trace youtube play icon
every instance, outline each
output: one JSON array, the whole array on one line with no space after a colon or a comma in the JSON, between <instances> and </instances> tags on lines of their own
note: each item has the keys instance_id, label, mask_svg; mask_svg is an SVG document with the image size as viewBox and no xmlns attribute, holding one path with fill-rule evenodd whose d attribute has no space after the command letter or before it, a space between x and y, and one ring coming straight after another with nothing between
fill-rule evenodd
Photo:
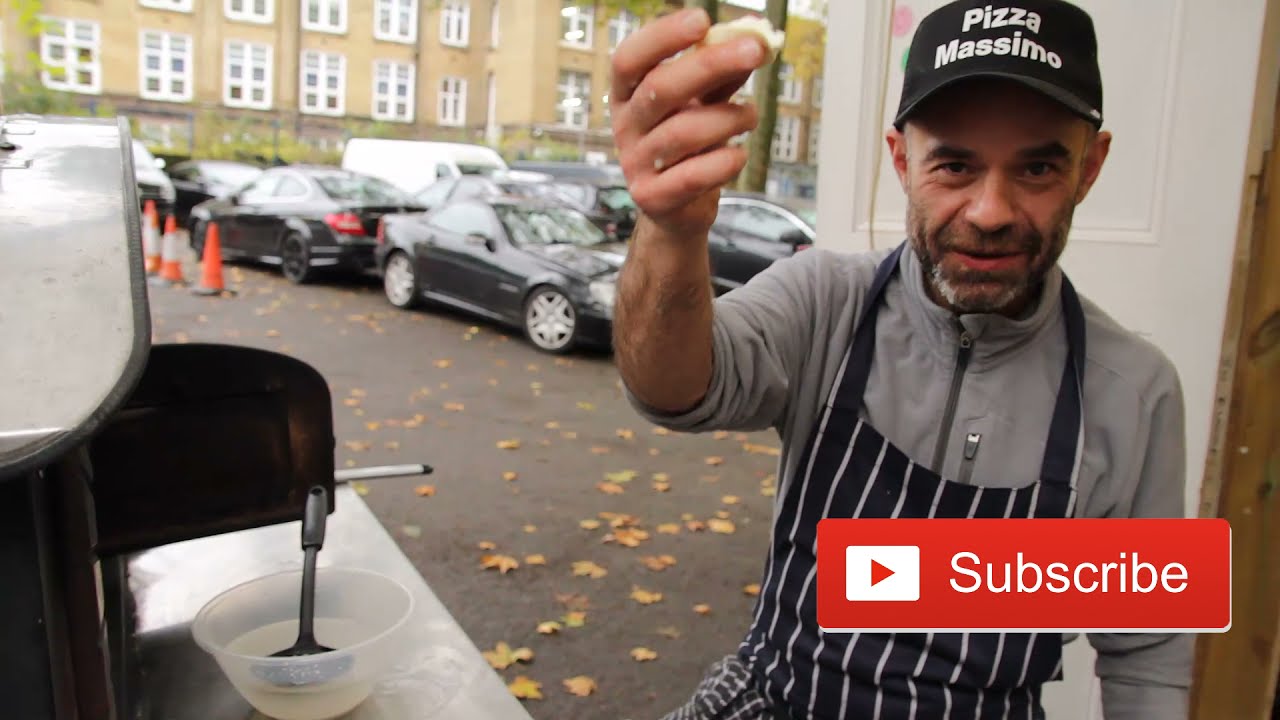
<instances>
[{"instance_id":1,"label":"youtube play icon","mask_svg":"<svg viewBox=\"0 0 1280 720\"><path fill-rule=\"evenodd\" d=\"M915 601L919 599L920 589L920 555L918 546L871 546L851 545L846 548L846 599L851 602L868 601Z\"/></svg>"}]
</instances>

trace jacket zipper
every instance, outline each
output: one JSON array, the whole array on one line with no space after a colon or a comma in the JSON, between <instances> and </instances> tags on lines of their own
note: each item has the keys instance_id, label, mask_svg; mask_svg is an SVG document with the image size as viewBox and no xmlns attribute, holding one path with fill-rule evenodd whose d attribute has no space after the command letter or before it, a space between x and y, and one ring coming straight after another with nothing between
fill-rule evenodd
<instances>
[{"instance_id":1,"label":"jacket zipper","mask_svg":"<svg viewBox=\"0 0 1280 720\"><path fill-rule=\"evenodd\" d=\"M936 473L943 474L943 464L946 459L948 440L954 420L959 394L972 349L972 338L966 331L962 331L960 337L955 368L953 372L948 398L940 433L938 436L932 466Z\"/></svg>"},{"instance_id":2,"label":"jacket zipper","mask_svg":"<svg viewBox=\"0 0 1280 720\"><path fill-rule=\"evenodd\" d=\"M978 450L980 441L982 436L978 433L969 433L966 437L964 448L959 481L962 484L971 484L971 480L976 454Z\"/></svg>"}]
</instances>

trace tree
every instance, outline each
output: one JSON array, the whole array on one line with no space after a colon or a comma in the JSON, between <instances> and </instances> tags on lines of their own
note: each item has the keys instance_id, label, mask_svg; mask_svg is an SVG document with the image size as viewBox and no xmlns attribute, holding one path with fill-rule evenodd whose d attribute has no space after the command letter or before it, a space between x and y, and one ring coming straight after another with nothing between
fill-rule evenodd
<instances>
[{"instance_id":1,"label":"tree","mask_svg":"<svg viewBox=\"0 0 1280 720\"><path fill-rule=\"evenodd\" d=\"M747 145L748 154L747 163L738 180L739 190L761 192L765 190L771 159L772 145L777 119L777 100L780 90L779 68L786 61L780 56L757 72L757 79L753 89L755 102L759 111L759 121L756 129L750 134ZM765 15L775 29L786 31L787 23L787 0L766 0Z\"/></svg>"}]
</instances>

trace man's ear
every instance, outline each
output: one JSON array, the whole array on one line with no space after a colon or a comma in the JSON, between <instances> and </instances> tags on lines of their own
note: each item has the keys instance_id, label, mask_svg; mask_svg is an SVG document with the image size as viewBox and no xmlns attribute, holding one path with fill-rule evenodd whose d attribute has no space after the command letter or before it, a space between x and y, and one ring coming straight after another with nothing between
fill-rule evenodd
<instances>
[{"instance_id":1,"label":"man's ear","mask_svg":"<svg viewBox=\"0 0 1280 720\"><path fill-rule=\"evenodd\" d=\"M908 164L907 141L905 134L895 128L891 128L886 134L886 141L892 157L894 167L905 193L908 189Z\"/></svg>"},{"instance_id":2,"label":"man's ear","mask_svg":"<svg viewBox=\"0 0 1280 720\"><path fill-rule=\"evenodd\" d=\"M1092 139L1086 149L1082 166L1082 173L1077 192L1076 204L1082 203L1099 176L1109 152L1112 138L1112 134L1108 131L1102 131L1095 133L1091 133Z\"/></svg>"}]
</instances>

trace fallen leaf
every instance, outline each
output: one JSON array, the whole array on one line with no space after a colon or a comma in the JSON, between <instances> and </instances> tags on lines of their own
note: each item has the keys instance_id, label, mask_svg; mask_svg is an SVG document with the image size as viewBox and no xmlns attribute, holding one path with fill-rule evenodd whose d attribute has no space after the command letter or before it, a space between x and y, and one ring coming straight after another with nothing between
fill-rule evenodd
<instances>
[{"instance_id":1,"label":"fallen leaf","mask_svg":"<svg viewBox=\"0 0 1280 720\"><path fill-rule=\"evenodd\" d=\"M701 521L691 520L685 523L687 529L692 532L700 532L706 529L706 524Z\"/></svg>"},{"instance_id":2,"label":"fallen leaf","mask_svg":"<svg viewBox=\"0 0 1280 720\"><path fill-rule=\"evenodd\" d=\"M601 525L600 521L593 519L584 519L579 522L580 527L587 530L593 530L598 529Z\"/></svg>"},{"instance_id":3,"label":"fallen leaf","mask_svg":"<svg viewBox=\"0 0 1280 720\"><path fill-rule=\"evenodd\" d=\"M525 533L529 533L531 534L537 532L537 526L530 524L525 524L522 529Z\"/></svg>"},{"instance_id":4,"label":"fallen leaf","mask_svg":"<svg viewBox=\"0 0 1280 720\"><path fill-rule=\"evenodd\" d=\"M678 639L681 635L680 631L675 626L665 626L657 628L657 633L662 636L672 639Z\"/></svg>"},{"instance_id":5,"label":"fallen leaf","mask_svg":"<svg viewBox=\"0 0 1280 720\"><path fill-rule=\"evenodd\" d=\"M601 541L604 543L616 542L621 545L632 548L638 547L642 541L646 540L650 537L648 532L640 529L628 528L621 528L605 536Z\"/></svg>"},{"instance_id":6,"label":"fallen leaf","mask_svg":"<svg viewBox=\"0 0 1280 720\"><path fill-rule=\"evenodd\" d=\"M401 529L404 535L411 538L419 538L421 535L421 527L414 525L404 525Z\"/></svg>"},{"instance_id":7,"label":"fallen leaf","mask_svg":"<svg viewBox=\"0 0 1280 720\"><path fill-rule=\"evenodd\" d=\"M723 458L716 456L706 457L704 463L710 466L717 466L723 464Z\"/></svg>"},{"instance_id":8,"label":"fallen leaf","mask_svg":"<svg viewBox=\"0 0 1280 720\"><path fill-rule=\"evenodd\" d=\"M775 497L777 492L776 488L772 486L765 487L761 487L760 494L767 497Z\"/></svg>"},{"instance_id":9,"label":"fallen leaf","mask_svg":"<svg viewBox=\"0 0 1280 720\"><path fill-rule=\"evenodd\" d=\"M447 411L454 412L462 412L465 408L464 404L455 402L448 402L443 404L443 409Z\"/></svg>"},{"instance_id":10,"label":"fallen leaf","mask_svg":"<svg viewBox=\"0 0 1280 720\"><path fill-rule=\"evenodd\" d=\"M483 651L482 655L494 669L502 670L518 662L530 662L534 655L530 648L524 647L513 649L508 643L499 641L492 651Z\"/></svg>"},{"instance_id":11,"label":"fallen leaf","mask_svg":"<svg viewBox=\"0 0 1280 720\"><path fill-rule=\"evenodd\" d=\"M521 442L517 439L510 439L508 440L497 441L496 445L498 449L509 450L517 449L521 446Z\"/></svg>"},{"instance_id":12,"label":"fallen leaf","mask_svg":"<svg viewBox=\"0 0 1280 720\"><path fill-rule=\"evenodd\" d=\"M541 554L533 554L525 556L525 561L526 565L531 565L545 566L547 563L545 556Z\"/></svg>"},{"instance_id":13,"label":"fallen leaf","mask_svg":"<svg viewBox=\"0 0 1280 720\"><path fill-rule=\"evenodd\" d=\"M508 686L509 691L518 699L535 699L539 700L543 698L541 691L541 683L522 675L515 678Z\"/></svg>"},{"instance_id":14,"label":"fallen leaf","mask_svg":"<svg viewBox=\"0 0 1280 720\"><path fill-rule=\"evenodd\" d=\"M612 451L607 447L598 446L594 446L590 449L593 454L600 455L608 454Z\"/></svg>"},{"instance_id":15,"label":"fallen leaf","mask_svg":"<svg viewBox=\"0 0 1280 720\"><path fill-rule=\"evenodd\" d=\"M670 435L671 431L664 427L659 426L655 426L652 430L653 434L663 436Z\"/></svg>"},{"instance_id":16,"label":"fallen leaf","mask_svg":"<svg viewBox=\"0 0 1280 720\"><path fill-rule=\"evenodd\" d=\"M650 591L637 587L633 587L630 598L643 605L650 605L661 601L663 597L662 593Z\"/></svg>"},{"instance_id":17,"label":"fallen leaf","mask_svg":"<svg viewBox=\"0 0 1280 720\"><path fill-rule=\"evenodd\" d=\"M659 482L669 482L670 478L669 474L665 472L654 472L651 477L654 481Z\"/></svg>"},{"instance_id":18,"label":"fallen leaf","mask_svg":"<svg viewBox=\"0 0 1280 720\"><path fill-rule=\"evenodd\" d=\"M657 448L649 448L647 453L651 456L656 456L660 454L660 450Z\"/></svg>"},{"instance_id":19,"label":"fallen leaf","mask_svg":"<svg viewBox=\"0 0 1280 720\"><path fill-rule=\"evenodd\" d=\"M277 330L271 329L265 332L266 337L279 337L281 333Z\"/></svg>"},{"instance_id":20,"label":"fallen leaf","mask_svg":"<svg viewBox=\"0 0 1280 720\"><path fill-rule=\"evenodd\" d=\"M545 621L537 625L537 633L548 635L556 633L563 628L562 624L556 621Z\"/></svg>"},{"instance_id":21,"label":"fallen leaf","mask_svg":"<svg viewBox=\"0 0 1280 720\"><path fill-rule=\"evenodd\" d=\"M670 483L666 482L654 482L652 486L655 491L660 492L666 492L670 490Z\"/></svg>"},{"instance_id":22,"label":"fallen leaf","mask_svg":"<svg viewBox=\"0 0 1280 720\"><path fill-rule=\"evenodd\" d=\"M739 442L747 442L748 436L744 433L737 433L735 436L735 440Z\"/></svg>"},{"instance_id":23,"label":"fallen leaf","mask_svg":"<svg viewBox=\"0 0 1280 720\"><path fill-rule=\"evenodd\" d=\"M721 430L713 432L713 438L716 440L722 440L728 437L730 433L726 431Z\"/></svg>"},{"instance_id":24,"label":"fallen leaf","mask_svg":"<svg viewBox=\"0 0 1280 720\"><path fill-rule=\"evenodd\" d=\"M429 497L435 495L435 487L432 485L421 485L415 488L415 493L421 497Z\"/></svg>"},{"instance_id":25,"label":"fallen leaf","mask_svg":"<svg viewBox=\"0 0 1280 720\"><path fill-rule=\"evenodd\" d=\"M629 429L620 429L615 430L615 434L620 438L629 440L634 438L634 431Z\"/></svg>"},{"instance_id":26,"label":"fallen leaf","mask_svg":"<svg viewBox=\"0 0 1280 720\"><path fill-rule=\"evenodd\" d=\"M577 407L585 411L593 411L597 408L595 405L589 402L579 401L577 403Z\"/></svg>"},{"instance_id":27,"label":"fallen leaf","mask_svg":"<svg viewBox=\"0 0 1280 720\"><path fill-rule=\"evenodd\" d=\"M571 694L581 697L585 697L589 695L597 689L597 684L591 677L580 675L563 680L563 684L566 690Z\"/></svg>"},{"instance_id":28,"label":"fallen leaf","mask_svg":"<svg viewBox=\"0 0 1280 720\"><path fill-rule=\"evenodd\" d=\"M441 389L447 389L450 387L448 382L441 382L438 387Z\"/></svg>"},{"instance_id":29,"label":"fallen leaf","mask_svg":"<svg viewBox=\"0 0 1280 720\"><path fill-rule=\"evenodd\" d=\"M481 561L481 567L487 569L498 569L501 574L506 574L508 571L519 568L519 564L517 560L510 556L497 554L483 555Z\"/></svg>"},{"instance_id":30,"label":"fallen leaf","mask_svg":"<svg viewBox=\"0 0 1280 720\"><path fill-rule=\"evenodd\" d=\"M345 406L351 407L355 407L359 406L361 402L358 397L350 397L343 400Z\"/></svg>"},{"instance_id":31,"label":"fallen leaf","mask_svg":"<svg viewBox=\"0 0 1280 720\"><path fill-rule=\"evenodd\" d=\"M722 497L722 503L729 505L734 505L740 503L740 498L736 496L732 495L726 495Z\"/></svg>"},{"instance_id":32,"label":"fallen leaf","mask_svg":"<svg viewBox=\"0 0 1280 720\"><path fill-rule=\"evenodd\" d=\"M472 326L468 328L467 333L474 335L479 333L482 330L477 326Z\"/></svg>"},{"instance_id":33,"label":"fallen leaf","mask_svg":"<svg viewBox=\"0 0 1280 720\"><path fill-rule=\"evenodd\" d=\"M452 360L446 359L437 360L434 364L438 368L442 369L449 368L453 364Z\"/></svg>"},{"instance_id":34,"label":"fallen leaf","mask_svg":"<svg viewBox=\"0 0 1280 720\"><path fill-rule=\"evenodd\" d=\"M369 487L365 482L355 481L350 483L352 488L354 489L359 496L367 496L369 492ZM347 461L351 464L348 466L354 466L354 461Z\"/></svg>"},{"instance_id":35,"label":"fallen leaf","mask_svg":"<svg viewBox=\"0 0 1280 720\"><path fill-rule=\"evenodd\" d=\"M730 513L725 510L718 510L715 514L717 518L724 519L730 519Z\"/></svg>"},{"instance_id":36,"label":"fallen leaf","mask_svg":"<svg viewBox=\"0 0 1280 720\"><path fill-rule=\"evenodd\" d=\"M388 450L398 450L400 446L399 441L393 441L386 441L384 444L384 448Z\"/></svg>"},{"instance_id":37,"label":"fallen leaf","mask_svg":"<svg viewBox=\"0 0 1280 720\"><path fill-rule=\"evenodd\" d=\"M562 438L572 440L577 438L577 431L562 431L561 434Z\"/></svg>"},{"instance_id":38,"label":"fallen leaf","mask_svg":"<svg viewBox=\"0 0 1280 720\"><path fill-rule=\"evenodd\" d=\"M556 421L549 421L544 424L544 428L550 430L555 430L560 428L560 423Z\"/></svg>"},{"instance_id":39,"label":"fallen leaf","mask_svg":"<svg viewBox=\"0 0 1280 720\"><path fill-rule=\"evenodd\" d=\"M776 457L780 455L780 448L769 446L748 443L744 443L743 448L746 452L754 454L759 454Z\"/></svg>"},{"instance_id":40,"label":"fallen leaf","mask_svg":"<svg viewBox=\"0 0 1280 720\"><path fill-rule=\"evenodd\" d=\"M638 647L631 650L630 654L633 659L639 662L651 661L657 658L658 656L656 652L650 649L643 647Z\"/></svg>"},{"instance_id":41,"label":"fallen leaf","mask_svg":"<svg viewBox=\"0 0 1280 720\"><path fill-rule=\"evenodd\" d=\"M549 440L543 439L539 441L539 445L543 447L549 447L551 446L551 442Z\"/></svg>"},{"instance_id":42,"label":"fallen leaf","mask_svg":"<svg viewBox=\"0 0 1280 720\"><path fill-rule=\"evenodd\" d=\"M760 592L760 585L757 583L753 583L746 585L743 589L744 593L749 596L758 596Z\"/></svg>"},{"instance_id":43,"label":"fallen leaf","mask_svg":"<svg viewBox=\"0 0 1280 720\"><path fill-rule=\"evenodd\" d=\"M587 596L577 593L572 593L564 594L556 593L555 596L556 601L572 611L582 611L590 608L590 602Z\"/></svg>"},{"instance_id":44,"label":"fallen leaf","mask_svg":"<svg viewBox=\"0 0 1280 720\"><path fill-rule=\"evenodd\" d=\"M536 364L530 364L526 365L526 370L530 372L537 372L539 368Z\"/></svg>"},{"instance_id":45,"label":"fallen leaf","mask_svg":"<svg viewBox=\"0 0 1280 720\"><path fill-rule=\"evenodd\" d=\"M514 481L518 478L517 472L511 471L504 471L502 474L502 479L509 482Z\"/></svg>"},{"instance_id":46,"label":"fallen leaf","mask_svg":"<svg viewBox=\"0 0 1280 720\"><path fill-rule=\"evenodd\" d=\"M610 472L606 472L604 476L607 481L614 483L625 483L629 482L639 475L635 470L622 470L624 471Z\"/></svg>"},{"instance_id":47,"label":"fallen leaf","mask_svg":"<svg viewBox=\"0 0 1280 720\"><path fill-rule=\"evenodd\" d=\"M663 534L679 534L680 530L680 525L676 523L664 523L658 525L656 528L657 532Z\"/></svg>"},{"instance_id":48,"label":"fallen leaf","mask_svg":"<svg viewBox=\"0 0 1280 720\"><path fill-rule=\"evenodd\" d=\"M733 534L736 529L734 523L731 521L718 518L714 518L707 521L707 526L712 532L722 534Z\"/></svg>"},{"instance_id":49,"label":"fallen leaf","mask_svg":"<svg viewBox=\"0 0 1280 720\"><path fill-rule=\"evenodd\" d=\"M592 561L574 561L572 564L572 574L575 576L587 576L593 579L598 579L607 575L607 570Z\"/></svg>"},{"instance_id":50,"label":"fallen leaf","mask_svg":"<svg viewBox=\"0 0 1280 720\"><path fill-rule=\"evenodd\" d=\"M600 512L600 517L609 521L610 526L614 528L621 528L634 526L638 524L639 520L634 516L627 514L623 514Z\"/></svg>"},{"instance_id":51,"label":"fallen leaf","mask_svg":"<svg viewBox=\"0 0 1280 720\"><path fill-rule=\"evenodd\" d=\"M662 571L671 565L677 564L675 558L669 555L663 555L661 556L645 556L640 559L643 564L652 571Z\"/></svg>"},{"instance_id":52,"label":"fallen leaf","mask_svg":"<svg viewBox=\"0 0 1280 720\"><path fill-rule=\"evenodd\" d=\"M564 626L570 628L577 628L585 626L586 613L579 611L572 611L565 614L562 618Z\"/></svg>"},{"instance_id":53,"label":"fallen leaf","mask_svg":"<svg viewBox=\"0 0 1280 720\"><path fill-rule=\"evenodd\" d=\"M558 366L571 367L574 365L574 360L567 358L556 358L553 363ZM505 340L505 336L503 339Z\"/></svg>"},{"instance_id":54,"label":"fallen leaf","mask_svg":"<svg viewBox=\"0 0 1280 720\"><path fill-rule=\"evenodd\" d=\"M477 547L482 550L492 550L496 549L496 544L490 541L482 541L477 543Z\"/></svg>"},{"instance_id":55,"label":"fallen leaf","mask_svg":"<svg viewBox=\"0 0 1280 720\"><path fill-rule=\"evenodd\" d=\"M370 431L376 431L381 427L381 423L378 421L370 421L365 423L366 428Z\"/></svg>"},{"instance_id":56,"label":"fallen leaf","mask_svg":"<svg viewBox=\"0 0 1280 720\"><path fill-rule=\"evenodd\" d=\"M489 378L486 383L492 387L495 387L499 385L499 381L495 378Z\"/></svg>"},{"instance_id":57,"label":"fallen leaf","mask_svg":"<svg viewBox=\"0 0 1280 720\"><path fill-rule=\"evenodd\" d=\"M706 615L710 614L711 610L710 606L706 604L697 604L693 606L694 612L701 615Z\"/></svg>"},{"instance_id":58,"label":"fallen leaf","mask_svg":"<svg viewBox=\"0 0 1280 720\"><path fill-rule=\"evenodd\" d=\"M625 492L624 488L622 486L612 482L600 482L596 484L597 489L603 493L612 495L621 494Z\"/></svg>"},{"instance_id":59,"label":"fallen leaf","mask_svg":"<svg viewBox=\"0 0 1280 720\"><path fill-rule=\"evenodd\" d=\"M344 444L348 449L354 452L363 452L371 449L372 443L364 441L346 441Z\"/></svg>"},{"instance_id":60,"label":"fallen leaf","mask_svg":"<svg viewBox=\"0 0 1280 720\"><path fill-rule=\"evenodd\" d=\"M686 512L687 513L682 513L681 518L684 521L688 521L696 519L693 514Z\"/></svg>"}]
</instances>

